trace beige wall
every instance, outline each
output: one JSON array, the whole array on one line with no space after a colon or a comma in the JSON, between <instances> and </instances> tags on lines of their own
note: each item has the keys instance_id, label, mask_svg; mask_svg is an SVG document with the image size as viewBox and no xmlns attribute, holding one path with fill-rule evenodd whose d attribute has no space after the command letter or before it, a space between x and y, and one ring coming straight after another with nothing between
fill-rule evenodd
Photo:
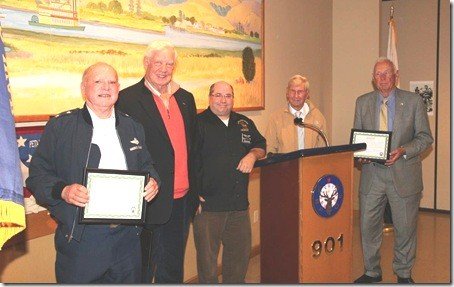
<instances>
[{"instance_id":1,"label":"beige wall","mask_svg":"<svg viewBox=\"0 0 454 287\"><path fill-rule=\"evenodd\" d=\"M439 129L437 134L437 111L428 119L435 141L431 149L423 154L423 178L424 186L423 197L421 201L421 207L432 209L436 208L449 210L450 196L449 180L450 162L449 148L450 144L450 122L443 119L449 118L450 90L450 74L449 65L450 61L449 48L450 37L449 24L449 2L445 0L441 1L445 8L440 10L442 23L440 31L440 66L438 70L439 80L439 91L436 90L437 78L437 28L438 0L426 0L422 1L407 0L382 2L381 6L380 33L380 55L386 56L388 29L388 22L391 6L394 6L394 18L397 26L398 34L397 52L399 63L400 89L410 90L409 81L433 81L435 99L438 103L438 123ZM437 192L437 206L435 206L435 192ZM438 169L435 168L437 153ZM438 138L434 137L438 134Z\"/></svg>"},{"instance_id":2,"label":"beige wall","mask_svg":"<svg viewBox=\"0 0 454 287\"><path fill-rule=\"evenodd\" d=\"M354 105L356 98L360 95L371 90L371 70L375 60L379 55L380 28L383 24L380 17L381 0L284 0L265 0L265 97L266 109L261 111L243 112L255 121L260 131L264 133L270 113L274 110L285 105L285 89L288 78L297 73L305 75L309 78L311 85L311 97L327 118L329 137L333 145L344 144L348 142L353 121ZM55 254L52 235L29 241L26 245L3 249L0 253L0 282L54 282L54 262ZM442 37L440 70L444 71L440 76L439 101L444 101L439 107L440 114L449 119L450 84L449 67L449 37ZM253 246L259 245L259 221L253 222L255 212L259 212L259 171L255 170L251 177L249 197L251 202L250 210L253 233ZM439 164L438 187L446 190L449 197L449 142L438 148ZM185 280L192 279L196 274L195 251L191 229L186 254L185 271ZM443 0L444 9L442 27L445 34L449 33L449 2ZM450 121L439 121L439 132L444 134L444 140L449 137ZM402 0L391 3L417 3L426 1ZM449 202L438 200L440 207L449 208ZM405 40L416 46L416 37ZM402 69L413 62L402 61ZM412 34L419 32L419 26L414 26ZM404 28L399 22L399 36ZM430 17L425 17L434 21L433 9ZM418 9L418 14L425 15L424 11ZM411 7L407 7L409 14L413 13ZM360 173L355 172L356 182ZM357 210L357 196L354 197Z\"/></svg>"},{"instance_id":3,"label":"beige wall","mask_svg":"<svg viewBox=\"0 0 454 287\"><path fill-rule=\"evenodd\" d=\"M438 76L439 74L438 91L438 119L437 144L436 148L437 156L436 173L437 183L436 187L437 193L436 208L443 210L450 210L451 202L451 187L450 183L451 175L451 154L450 150L451 144L451 119L451 114L450 110L451 106L451 74L450 70L451 56L451 49L450 45L451 41L450 10L450 2L446 0L441 1L440 30L439 63Z\"/></svg>"},{"instance_id":4,"label":"beige wall","mask_svg":"<svg viewBox=\"0 0 454 287\"><path fill-rule=\"evenodd\" d=\"M361 95L372 90L371 81L371 68L378 55L379 41L379 0L342 0L333 2L333 86L332 91L333 102L332 113L333 145L347 144L349 141L350 133L353 123L353 118L356 98Z\"/></svg>"},{"instance_id":5,"label":"beige wall","mask_svg":"<svg viewBox=\"0 0 454 287\"><path fill-rule=\"evenodd\" d=\"M381 28L381 55L386 55L387 35L387 23L389 16L389 6L394 5L394 17L398 30L398 51L400 84L400 88L409 90L409 81L421 81L426 80L435 81L436 69L436 21L433 21L437 14L437 0L413 1L396 1L382 3ZM435 154L432 147L428 152L424 153L423 168L423 178L424 186L423 197L421 201L421 207L428 207L430 208L434 206L434 163ZM430 115L429 120L431 130L435 131L435 117ZM425 14L425 18L420 16Z\"/></svg>"},{"instance_id":6,"label":"beige wall","mask_svg":"<svg viewBox=\"0 0 454 287\"><path fill-rule=\"evenodd\" d=\"M333 2L333 19L332 86L332 145L348 144L353 121L356 98L361 95L372 90L371 79L371 70L375 60L378 56L379 42L379 0L337 0ZM359 208L358 201L358 186L360 174L359 169L354 169L354 188L353 205L356 210Z\"/></svg>"},{"instance_id":7,"label":"beige wall","mask_svg":"<svg viewBox=\"0 0 454 287\"><path fill-rule=\"evenodd\" d=\"M52 234L25 242L24 244L17 244L13 246L5 248L0 251L0 282L5 283L55 283L54 262L55 262L54 235Z\"/></svg>"},{"instance_id":8,"label":"beige wall","mask_svg":"<svg viewBox=\"0 0 454 287\"><path fill-rule=\"evenodd\" d=\"M331 0L287 0L283 1L271 0L265 0L265 50L265 98L266 110L260 111L243 113L254 120L259 130L264 134L269 116L275 109L286 106L285 91L289 78L295 74L301 74L307 76L310 82L310 91L311 99L318 105L322 113L329 114L331 94L331 44L332 22L331 18L332 8Z\"/></svg>"}]
</instances>

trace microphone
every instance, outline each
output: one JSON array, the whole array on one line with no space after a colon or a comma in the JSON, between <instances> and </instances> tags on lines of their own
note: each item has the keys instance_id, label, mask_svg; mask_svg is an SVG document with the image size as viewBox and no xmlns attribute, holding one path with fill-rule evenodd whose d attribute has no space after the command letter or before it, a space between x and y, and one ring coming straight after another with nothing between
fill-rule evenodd
<instances>
[{"instance_id":1,"label":"microphone","mask_svg":"<svg viewBox=\"0 0 454 287\"><path fill-rule=\"evenodd\" d=\"M303 119L298 117L295 117L294 120L294 124L297 125L302 125L303 123Z\"/></svg>"},{"instance_id":2,"label":"microphone","mask_svg":"<svg viewBox=\"0 0 454 287\"><path fill-rule=\"evenodd\" d=\"M311 129L315 131L321 136L324 141L326 146L329 147L329 143L325 133L319 128L316 126L315 125L303 122L303 119L298 117L295 117L294 120L294 124L298 126L305 127Z\"/></svg>"}]
</instances>

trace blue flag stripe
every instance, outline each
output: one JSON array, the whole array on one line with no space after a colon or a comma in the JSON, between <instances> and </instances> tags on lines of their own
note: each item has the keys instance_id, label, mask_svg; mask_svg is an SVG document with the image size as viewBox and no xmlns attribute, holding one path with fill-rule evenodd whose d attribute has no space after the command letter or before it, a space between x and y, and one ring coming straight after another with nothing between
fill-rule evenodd
<instances>
[{"instance_id":1,"label":"blue flag stripe","mask_svg":"<svg viewBox=\"0 0 454 287\"><path fill-rule=\"evenodd\" d=\"M1 56L0 75L0 147L1 151L0 162L0 200L12 201L18 204L24 205L23 192L23 186L18 149L16 138L14 118L11 109L11 95L9 91L9 81L6 66L4 41L2 37L0 37L0 52ZM1 26L0 28L0 36L1 34Z\"/></svg>"}]
</instances>

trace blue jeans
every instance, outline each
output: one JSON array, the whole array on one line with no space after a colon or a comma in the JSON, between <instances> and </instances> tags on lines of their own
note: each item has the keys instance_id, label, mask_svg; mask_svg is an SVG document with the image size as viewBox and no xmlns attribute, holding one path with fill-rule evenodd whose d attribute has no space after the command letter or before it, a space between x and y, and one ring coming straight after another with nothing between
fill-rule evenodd
<instances>
[{"instance_id":1,"label":"blue jeans","mask_svg":"<svg viewBox=\"0 0 454 287\"><path fill-rule=\"evenodd\" d=\"M145 227L142 234L142 251L143 255L142 270L142 283L152 283L154 278L154 283L183 283L183 277L184 255L189 229L189 220L190 216L187 213L187 195L182 198L174 200L171 215L169 221L164 224L153 224Z\"/></svg>"}]
</instances>

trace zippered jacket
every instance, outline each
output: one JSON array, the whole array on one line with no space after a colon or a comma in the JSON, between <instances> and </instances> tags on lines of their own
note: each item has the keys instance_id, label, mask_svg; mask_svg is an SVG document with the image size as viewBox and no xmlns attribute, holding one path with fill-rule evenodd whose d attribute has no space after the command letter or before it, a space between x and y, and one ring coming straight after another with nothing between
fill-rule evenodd
<instances>
[{"instance_id":1,"label":"zippered jacket","mask_svg":"<svg viewBox=\"0 0 454 287\"><path fill-rule=\"evenodd\" d=\"M294 115L292 115L287 104L287 107L276 110L270 116L265 135L267 146L267 152L276 153L286 153L298 150L298 129L294 122ZM309 111L304 120L305 123L314 125L326 133L326 122L325 118L320 111L311 100L305 100L309 107ZM322 136L317 133L316 131L309 128L304 128L304 148L306 149L320 147L324 147L325 145Z\"/></svg>"},{"instance_id":2,"label":"zippered jacket","mask_svg":"<svg viewBox=\"0 0 454 287\"><path fill-rule=\"evenodd\" d=\"M61 197L61 193L64 187L75 183L83 184L85 168L98 168L101 156L100 149L96 144L92 144L93 124L88 110L85 105L82 109L75 109L61 113L48 121L38 147L33 156L29 169L29 176L26 181L26 185L31 191L39 203L47 206L51 214L56 220L68 240L74 239L80 241L85 225L78 224L79 208L64 201ZM124 153L128 171L145 171L160 184L160 180L154 167L154 163L146 147L142 125L127 115L115 109L116 127L117 133Z\"/></svg>"}]
</instances>

